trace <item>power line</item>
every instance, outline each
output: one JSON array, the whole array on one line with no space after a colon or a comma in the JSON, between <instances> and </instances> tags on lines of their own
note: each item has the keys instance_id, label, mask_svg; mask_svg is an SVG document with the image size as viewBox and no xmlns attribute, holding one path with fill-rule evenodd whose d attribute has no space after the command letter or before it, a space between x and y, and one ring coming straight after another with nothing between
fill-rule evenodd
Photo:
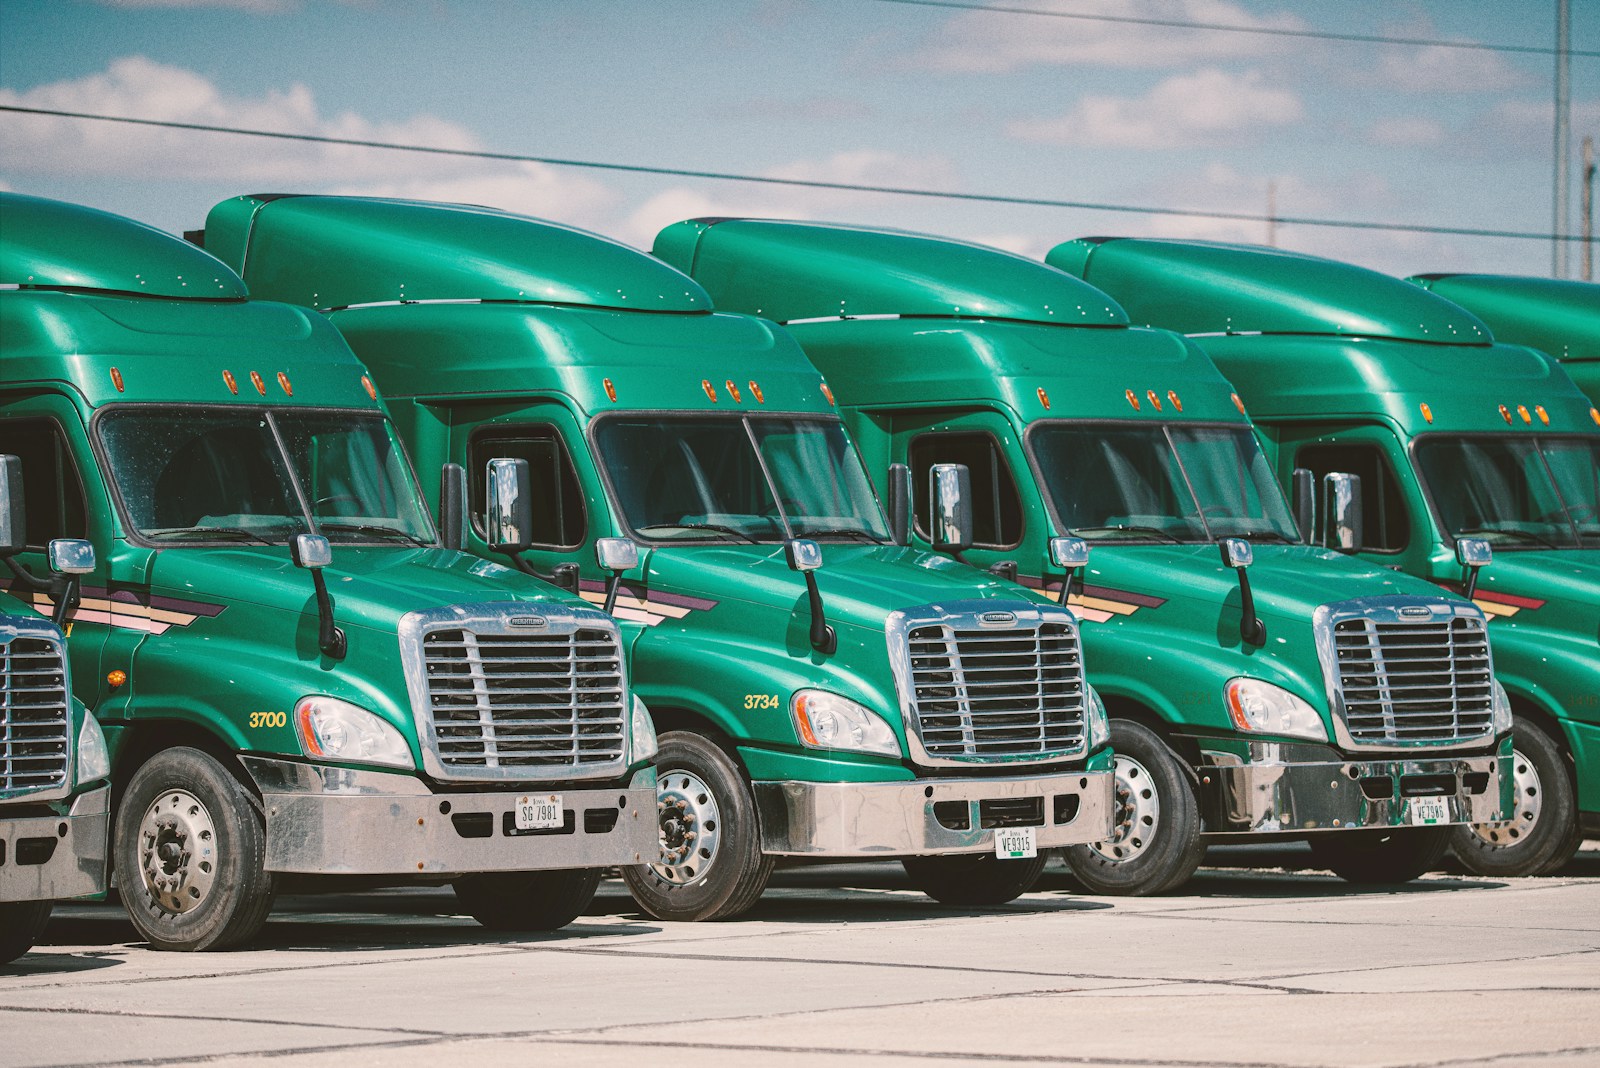
<instances>
[{"instance_id":1,"label":"power line","mask_svg":"<svg viewBox=\"0 0 1600 1068\"><path fill-rule=\"evenodd\" d=\"M960 0L877 0L881 2L912 6L1034 16L1082 21L1237 33L1358 43L1387 44L1554 56L1556 49L1548 47L1499 44L1472 41L1398 37L1190 21L1141 17L1069 12L967 2ZM1600 58L1600 50L1571 50L1568 54L1575 57Z\"/></svg>"},{"instance_id":2,"label":"power line","mask_svg":"<svg viewBox=\"0 0 1600 1068\"><path fill-rule=\"evenodd\" d=\"M1249 222L1268 222L1269 216L1263 214L1083 201L987 193L969 193L921 188L779 177L738 173L573 159L526 154L450 148L194 123L8 105L0 105L0 112L57 117L151 127L464 158L545 164L551 166L839 191L862 192L925 198L1156 216L1205 218ZM1582 237L1539 232L1276 215L1270 218L1275 224L1347 229L1526 240L1579 242Z\"/></svg>"}]
</instances>

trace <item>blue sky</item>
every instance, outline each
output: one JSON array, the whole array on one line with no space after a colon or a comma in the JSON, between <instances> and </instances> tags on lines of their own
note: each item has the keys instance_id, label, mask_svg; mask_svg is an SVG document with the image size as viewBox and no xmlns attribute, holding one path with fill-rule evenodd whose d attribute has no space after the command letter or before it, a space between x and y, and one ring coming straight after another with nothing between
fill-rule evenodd
<instances>
[{"instance_id":1,"label":"blue sky","mask_svg":"<svg viewBox=\"0 0 1600 1068\"><path fill-rule=\"evenodd\" d=\"M1288 39L840 0L0 0L0 103L584 159L1094 201L1261 212L1274 181L1279 213L1538 231L1551 225L1551 57ZM661 225L696 214L759 214L889 225L982 240L1033 255L1080 234L1133 233L1265 241L1264 225L826 192L295 144L0 113L0 187L120 211L172 231L200 226L210 204L238 192L368 193L488 203L601 231L645 248ZM1320 4L1213 0L1017 0L1007 6L1544 46L1553 44L1555 0L1346 0ZM1428 270L1549 271L1548 243L1282 226L1279 244L1400 273ZM1573 152L1585 133L1600 137L1600 58L1572 60ZM1572 0L1574 49L1600 49L1600 0Z\"/></svg>"}]
</instances>

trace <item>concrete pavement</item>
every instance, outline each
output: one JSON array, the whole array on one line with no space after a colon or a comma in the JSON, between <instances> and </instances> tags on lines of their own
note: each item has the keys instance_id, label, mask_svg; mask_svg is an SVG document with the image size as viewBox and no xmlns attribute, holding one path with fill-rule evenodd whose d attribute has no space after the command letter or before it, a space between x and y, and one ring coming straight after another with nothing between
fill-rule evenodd
<instances>
[{"instance_id":1,"label":"concrete pavement","mask_svg":"<svg viewBox=\"0 0 1600 1068\"><path fill-rule=\"evenodd\" d=\"M1441 873L1396 890L1362 890L1307 869L1307 853L1217 850L1183 894L1147 899L1088 898L1071 892L1058 864L1028 896L1005 908L961 911L941 907L909 889L896 865L786 870L750 918L726 924L664 925L637 914L619 881L606 882L591 912L562 933L534 939L496 937L456 914L448 889L285 899L256 947L228 954L168 955L143 949L118 908L62 906L39 948L0 974L0 1066L43 1066L184 1063L356 1065L514 1064L711 1066L1043 1064L1207 1068L1600 1064L1600 844L1592 843L1563 874L1535 880L1489 880ZM1228 865L1283 864L1265 872Z\"/></svg>"}]
</instances>

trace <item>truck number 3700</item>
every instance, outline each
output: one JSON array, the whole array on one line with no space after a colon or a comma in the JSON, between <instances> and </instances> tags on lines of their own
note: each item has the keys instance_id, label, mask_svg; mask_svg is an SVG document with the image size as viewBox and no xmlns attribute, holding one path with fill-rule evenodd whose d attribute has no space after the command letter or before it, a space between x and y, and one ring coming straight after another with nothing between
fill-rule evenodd
<instances>
[{"instance_id":1,"label":"truck number 3700","mask_svg":"<svg viewBox=\"0 0 1600 1068\"><path fill-rule=\"evenodd\" d=\"M269 728L286 726L287 720L287 713L281 712L250 712L249 717L249 727L254 728Z\"/></svg>"}]
</instances>

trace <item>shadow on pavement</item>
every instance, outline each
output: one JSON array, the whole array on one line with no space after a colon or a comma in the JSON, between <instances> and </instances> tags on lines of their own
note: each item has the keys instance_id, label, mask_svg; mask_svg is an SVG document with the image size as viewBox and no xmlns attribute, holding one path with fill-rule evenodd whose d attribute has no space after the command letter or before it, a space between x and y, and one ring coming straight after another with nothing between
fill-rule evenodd
<instances>
[{"instance_id":1,"label":"shadow on pavement","mask_svg":"<svg viewBox=\"0 0 1600 1068\"><path fill-rule=\"evenodd\" d=\"M40 975L60 975L101 970L122 965L122 960L99 951L83 953L53 953L41 947L42 943L9 964L0 965L0 977ZM70 942L75 945L86 943Z\"/></svg>"}]
</instances>

